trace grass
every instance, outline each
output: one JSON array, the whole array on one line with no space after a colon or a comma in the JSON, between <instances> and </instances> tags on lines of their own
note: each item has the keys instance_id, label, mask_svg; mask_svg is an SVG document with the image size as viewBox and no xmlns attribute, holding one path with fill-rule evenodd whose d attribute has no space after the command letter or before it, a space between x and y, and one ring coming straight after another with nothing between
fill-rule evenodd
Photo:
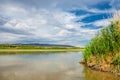
<instances>
[{"instance_id":1,"label":"grass","mask_svg":"<svg viewBox=\"0 0 120 80\"><path fill-rule=\"evenodd\" d=\"M120 66L120 21L117 21L113 22L108 26L102 29L90 42L85 48L85 50L83 54L84 54L84 58L87 65L88 64L94 62L94 64L103 64L104 62L104 65L109 64L109 65L113 65L114 67L113 66L114 70L116 66ZM118 68L119 70L120 72L120 67ZM96 60L91 60L94 59ZM96 62L94 61L97 60Z\"/></svg>"},{"instance_id":2,"label":"grass","mask_svg":"<svg viewBox=\"0 0 120 80\"><path fill-rule=\"evenodd\" d=\"M60 46L44 46L30 45L25 45L11 44L1 44L0 47L0 49L82 49L79 47L63 47L65 46L61 47L63 46L58 47Z\"/></svg>"},{"instance_id":3,"label":"grass","mask_svg":"<svg viewBox=\"0 0 120 80\"><path fill-rule=\"evenodd\" d=\"M76 52L81 51L83 50L83 48L77 47L66 47L62 46L64 47L59 46L61 47L57 46L40 46L26 45L19 45L7 44L3 44L1 45L0 46L0 53L1 53L5 52L3 53L7 52L9 53L10 52L69 52L78 51Z\"/></svg>"}]
</instances>

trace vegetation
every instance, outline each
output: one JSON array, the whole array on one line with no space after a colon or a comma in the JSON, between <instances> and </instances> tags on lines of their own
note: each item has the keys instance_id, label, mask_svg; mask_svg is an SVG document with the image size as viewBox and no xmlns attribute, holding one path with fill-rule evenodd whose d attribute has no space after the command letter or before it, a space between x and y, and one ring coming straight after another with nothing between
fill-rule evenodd
<instances>
[{"instance_id":1,"label":"vegetation","mask_svg":"<svg viewBox=\"0 0 120 80\"><path fill-rule=\"evenodd\" d=\"M25 45L11 44L1 44L0 47L0 52L57 52L70 51L80 51L84 48L76 47L71 47L57 46L46 46L32 45Z\"/></svg>"},{"instance_id":2,"label":"vegetation","mask_svg":"<svg viewBox=\"0 0 120 80\"><path fill-rule=\"evenodd\" d=\"M80 49L80 47L63 47L65 46L61 47L63 46L58 47L60 46L45 46L31 45L24 45L10 44L1 44L0 47L0 49Z\"/></svg>"},{"instance_id":3,"label":"vegetation","mask_svg":"<svg viewBox=\"0 0 120 80\"><path fill-rule=\"evenodd\" d=\"M107 69L107 71L118 72L120 71L120 21L115 21L111 23L112 24L102 29L91 41L86 47L84 53L84 58L87 65L91 67L92 66L96 67L104 71Z\"/></svg>"}]
</instances>

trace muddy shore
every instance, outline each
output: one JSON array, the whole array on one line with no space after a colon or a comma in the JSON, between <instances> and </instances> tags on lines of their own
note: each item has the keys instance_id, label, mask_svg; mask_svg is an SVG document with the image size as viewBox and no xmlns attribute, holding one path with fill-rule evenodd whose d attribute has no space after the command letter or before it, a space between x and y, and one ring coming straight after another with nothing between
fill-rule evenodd
<instances>
[{"instance_id":1,"label":"muddy shore","mask_svg":"<svg viewBox=\"0 0 120 80\"><path fill-rule=\"evenodd\" d=\"M104 72L113 73L115 75L119 76L120 78L120 72L115 72L113 69L113 65L112 64L110 65L111 64L107 65L109 64L103 65L90 63L86 63L85 60L81 60L80 63L81 64L85 66L86 67L90 68L92 70Z\"/></svg>"}]
</instances>

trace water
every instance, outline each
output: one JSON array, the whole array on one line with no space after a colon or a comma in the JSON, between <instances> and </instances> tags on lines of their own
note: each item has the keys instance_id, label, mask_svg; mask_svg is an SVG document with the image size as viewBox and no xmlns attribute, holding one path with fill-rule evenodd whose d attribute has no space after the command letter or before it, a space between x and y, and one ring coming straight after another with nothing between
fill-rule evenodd
<instances>
[{"instance_id":1,"label":"water","mask_svg":"<svg viewBox=\"0 0 120 80\"><path fill-rule=\"evenodd\" d=\"M114 74L100 72L96 71L93 71L89 69L84 67L83 65L79 64L79 62L82 58L82 53L74 52L69 52L65 53L57 53L39 54L32 54L14 55L0 55L0 80L119 80L119 78L113 75Z\"/></svg>"}]
</instances>

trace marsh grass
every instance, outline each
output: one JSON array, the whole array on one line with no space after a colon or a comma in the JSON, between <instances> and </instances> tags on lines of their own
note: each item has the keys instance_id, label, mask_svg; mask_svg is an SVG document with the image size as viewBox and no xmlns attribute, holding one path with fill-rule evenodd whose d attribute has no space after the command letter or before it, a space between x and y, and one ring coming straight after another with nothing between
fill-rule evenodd
<instances>
[{"instance_id":1,"label":"marsh grass","mask_svg":"<svg viewBox=\"0 0 120 80\"><path fill-rule=\"evenodd\" d=\"M111 57L110 61L111 63L109 64L114 64L115 67L116 65L117 70L120 69L120 53L119 55L120 49L120 21L113 21L115 22L110 22L112 23L108 26L103 28L95 37L95 39L94 37L88 45L87 45L83 54L84 54L84 58L87 64L88 61L89 63L92 58L93 57L97 58L94 60L98 60L95 62L98 62L98 65L100 61L104 59L105 60L106 60L108 56Z\"/></svg>"}]
</instances>

